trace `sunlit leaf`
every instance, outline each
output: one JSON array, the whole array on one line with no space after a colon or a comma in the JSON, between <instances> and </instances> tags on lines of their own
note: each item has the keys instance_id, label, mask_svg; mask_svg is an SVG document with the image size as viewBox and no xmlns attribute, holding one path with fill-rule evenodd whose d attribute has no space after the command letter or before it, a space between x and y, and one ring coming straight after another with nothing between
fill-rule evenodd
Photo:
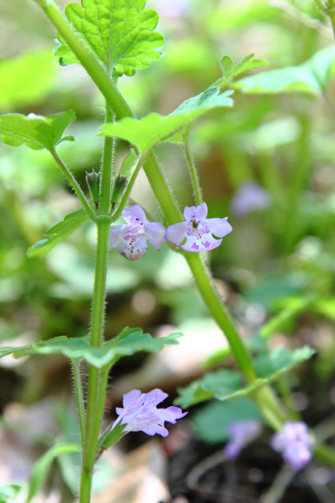
<instances>
[{"instance_id":1,"label":"sunlit leaf","mask_svg":"<svg viewBox=\"0 0 335 503\"><path fill-rule=\"evenodd\" d=\"M314 349L307 347L291 351L280 348L276 348L269 353L265 353L258 356L255 361L256 373L260 377L247 387L242 387L242 381L240 375L233 371L223 370L207 374L202 378L186 387L178 390L180 396L176 399L175 403L183 408L185 408L200 402L213 398L222 401L234 399L242 396L246 396L267 384L278 379L282 374L291 370L302 362L312 357L315 353Z\"/></svg>"},{"instance_id":2,"label":"sunlit leaf","mask_svg":"<svg viewBox=\"0 0 335 503\"><path fill-rule=\"evenodd\" d=\"M32 257L37 255L41 256L45 256L52 248L65 239L84 223L88 220L88 216L83 208L82 209L67 215L62 222L59 223L54 226L45 233L46 238L40 241L39 241L28 249L27 252L28 257Z\"/></svg>"},{"instance_id":3,"label":"sunlit leaf","mask_svg":"<svg viewBox=\"0 0 335 503\"><path fill-rule=\"evenodd\" d=\"M101 128L101 135L118 137L128 141L132 144L137 146L143 152L145 152L154 145L189 123L193 121L211 109L218 107L232 107L233 101L230 97L233 91L227 91L221 95L218 87L212 87L199 95L189 99L180 105L174 112L169 115L164 117L156 113L150 114L142 119L138 120L131 118L125 118L118 122L104 124Z\"/></svg>"},{"instance_id":4,"label":"sunlit leaf","mask_svg":"<svg viewBox=\"0 0 335 503\"><path fill-rule=\"evenodd\" d=\"M154 338L149 334L143 334L142 330L138 328L124 330L118 337L113 340L104 343L103 347L99 348L93 348L89 346L89 337L79 338L69 338L62 336L18 348L10 347L0 348L0 358L12 354L16 358L37 354L62 354L71 359L85 360L89 363L99 368L112 364L124 355L131 355L139 351L156 352L160 351L165 345L178 344L177 338L181 337L181 333L174 333L166 337L160 338Z\"/></svg>"},{"instance_id":5,"label":"sunlit leaf","mask_svg":"<svg viewBox=\"0 0 335 503\"><path fill-rule=\"evenodd\" d=\"M242 421L262 421L263 419L256 405L247 398L243 397L230 402L212 402L204 407L192 417L196 436L203 441L210 443L217 443L226 441L229 438L228 427L231 423Z\"/></svg>"},{"instance_id":6,"label":"sunlit leaf","mask_svg":"<svg viewBox=\"0 0 335 503\"><path fill-rule=\"evenodd\" d=\"M29 485L29 489L27 497L24 503L29 503L38 493L44 486L50 470L52 464L55 459L60 455L66 453L79 452L81 447L77 444L60 443L54 446L47 451L33 466L30 478Z\"/></svg>"},{"instance_id":7,"label":"sunlit leaf","mask_svg":"<svg viewBox=\"0 0 335 503\"><path fill-rule=\"evenodd\" d=\"M242 73L243 73L249 70L263 66L267 66L268 64L267 60L254 59L254 54L250 54L243 58L240 62L235 65L231 57L225 54L221 59L220 64L222 72L222 78L214 85L221 85L226 84Z\"/></svg>"},{"instance_id":8,"label":"sunlit leaf","mask_svg":"<svg viewBox=\"0 0 335 503\"><path fill-rule=\"evenodd\" d=\"M40 50L31 50L24 52L17 57L13 58L5 59L0 62L0 109L6 111L14 107L39 103L53 88L57 71L57 65L49 48L44 48Z\"/></svg>"},{"instance_id":9,"label":"sunlit leaf","mask_svg":"<svg viewBox=\"0 0 335 503\"><path fill-rule=\"evenodd\" d=\"M317 52L308 60L302 64L297 66L292 66L265 72L245 78L236 83L235 87L246 93L277 93L293 91L312 93L325 91L335 72L335 48L331 46Z\"/></svg>"},{"instance_id":10,"label":"sunlit leaf","mask_svg":"<svg viewBox=\"0 0 335 503\"><path fill-rule=\"evenodd\" d=\"M151 9L143 10L145 6L145 0L104 0L82 0L82 5L71 3L66 8L66 16L94 54L110 73L113 69L117 75L125 74L129 76L133 76L136 70L146 68L152 61L161 59L158 49L165 43L162 35L155 31L159 18L157 13ZM66 45L62 44L55 51L55 56L60 56L62 64L79 63L76 58Z\"/></svg>"},{"instance_id":11,"label":"sunlit leaf","mask_svg":"<svg viewBox=\"0 0 335 503\"><path fill-rule=\"evenodd\" d=\"M0 136L5 144L15 147L25 144L30 148L34 150L40 150L44 148L50 151L61 141L63 133L70 123L75 120L75 113L71 110L64 112L44 117L33 114L26 116L19 114L8 114L0 116Z\"/></svg>"}]
</instances>

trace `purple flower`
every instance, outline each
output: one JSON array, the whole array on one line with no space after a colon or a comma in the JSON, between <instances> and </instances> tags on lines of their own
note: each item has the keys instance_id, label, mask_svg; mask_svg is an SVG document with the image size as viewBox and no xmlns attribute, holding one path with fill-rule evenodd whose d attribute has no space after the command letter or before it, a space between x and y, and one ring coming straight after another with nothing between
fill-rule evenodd
<instances>
[{"instance_id":1,"label":"purple flower","mask_svg":"<svg viewBox=\"0 0 335 503\"><path fill-rule=\"evenodd\" d=\"M308 464L312 457L313 441L308 434L307 425L302 422L286 422L282 431L275 433L271 441L271 447L276 451L281 453L286 463L295 471L300 471L304 466Z\"/></svg>"},{"instance_id":2,"label":"purple flower","mask_svg":"<svg viewBox=\"0 0 335 503\"><path fill-rule=\"evenodd\" d=\"M248 180L240 187L239 187L232 200L231 205L231 209L234 215L239 217L246 215L254 211L266 209L271 206L272 201L269 193L262 187L256 183L252 181Z\"/></svg>"},{"instance_id":3,"label":"purple flower","mask_svg":"<svg viewBox=\"0 0 335 503\"><path fill-rule=\"evenodd\" d=\"M246 421L242 422L235 422L229 425L228 432L230 437L230 441L226 445L224 449L224 453L228 460L233 460L237 458L241 451L246 445L254 440L258 436L261 431L262 426L260 422L256 421Z\"/></svg>"},{"instance_id":4,"label":"purple flower","mask_svg":"<svg viewBox=\"0 0 335 503\"><path fill-rule=\"evenodd\" d=\"M126 425L124 432L137 431L142 431L151 436L157 433L164 437L168 435L168 431L164 426L165 421L175 424L177 419L184 417L188 412L183 413L181 409L177 407L171 406L165 409L163 408L157 409L157 405L164 400L168 395L159 389L155 389L147 393L143 393L139 390L135 389L123 396L123 408L115 408L119 417L114 423L113 428L118 424Z\"/></svg>"},{"instance_id":5,"label":"purple flower","mask_svg":"<svg viewBox=\"0 0 335 503\"><path fill-rule=\"evenodd\" d=\"M130 260L137 260L146 253L147 247L147 240L158 249L165 240L164 236L165 230L162 224L154 222L147 221L145 211L137 204L123 210L121 215L128 224L111 226L109 236L109 247L117 248L121 255Z\"/></svg>"},{"instance_id":6,"label":"purple flower","mask_svg":"<svg viewBox=\"0 0 335 503\"><path fill-rule=\"evenodd\" d=\"M208 211L207 205L204 201L201 205L189 207L187 205L184 210L184 217L186 221L169 226L165 234L165 239L177 245L181 245L184 250L194 252L202 252L211 250L221 245L222 239L217 240L213 237L212 233L218 237L222 238L232 231L232 227L227 221L228 217L222 218L216 218L206 219ZM181 244L186 237L186 241L182 246Z\"/></svg>"}]
</instances>

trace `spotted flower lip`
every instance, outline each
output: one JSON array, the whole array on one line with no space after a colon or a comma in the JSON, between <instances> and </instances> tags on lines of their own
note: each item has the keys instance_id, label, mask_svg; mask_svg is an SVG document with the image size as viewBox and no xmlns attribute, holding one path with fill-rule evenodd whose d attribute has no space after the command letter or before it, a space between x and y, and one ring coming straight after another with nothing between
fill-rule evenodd
<instances>
[{"instance_id":1,"label":"spotted flower lip","mask_svg":"<svg viewBox=\"0 0 335 503\"><path fill-rule=\"evenodd\" d=\"M231 461L235 460L239 455L241 451L245 446L251 442L260 434L262 427L261 423L258 421L242 421L231 423L228 427L228 433L230 438L229 442L225 445L224 451L226 458Z\"/></svg>"},{"instance_id":2,"label":"spotted flower lip","mask_svg":"<svg viewBox=\"0 0 335 503\"><path fill-rule=\"evenodd\" d=\"M309 435L307 425L303 422L288 422L284 424L283 430L275 433L271 440L271 447L276 451L282 454L284 461L296 472L304 468L310 461L312 457L312 452L314 444L313 440Z\"/></svg>"},{"instance_id":3,"label":"spotted flower lip","mask_svg":"<svg viewBox=\"0 0 335 503\"><path fill-rule=\"evenodd\" d=\"M165 438L169 433L164 425L165 421L175 424L177 419L184 417L187 413L182 411L179 407L171 406L165 409L163 408L158 409L156 406L169 396L159 389L155 389L147 393L143 393L139 390L135 389L123 395L123 408L115 408L119 418L114 422L113 429L117 424L126 425L123 431L126 433L132 431L142 431L151 436L159 434Z\"/></svg>"},{"instance_id":4,"label":"spotted flower lip","mask_svg":"<svg viewBox=\"0 0 335 503\"><path fill-rule=\"evenodd\" d=\"M109 238L109 247L117 248L121 255L130 260L137 260L147 252L147 240L158 249L165 240L164 235L165 229L162 224L155 222L149 222L146 217L144 210L137 204L124 209L121 214L127 224L122 225L115 225L110 227Z\"/></svg>"},{"instance_id":5,"label":"spotted flower lip","mask_svg":"<svg viewBox=\"0 0 335 503\"><path fill-rule=\"evenodd\" d=\"M180 245L185 251L198 252L202 252L211 250L217 247L222 243L222 239L214 239L213 234L219 238L222 238L232 231L232 226L227 222L228 217L222 218L206 218L208 211L207 205L204 201L201 205L189 207L187 205L184 210L184 215L185 221L169 226L165 234L165 239L176 245ZM186 239L186 243L181 244Z\"/></svg>"}]
</instances>

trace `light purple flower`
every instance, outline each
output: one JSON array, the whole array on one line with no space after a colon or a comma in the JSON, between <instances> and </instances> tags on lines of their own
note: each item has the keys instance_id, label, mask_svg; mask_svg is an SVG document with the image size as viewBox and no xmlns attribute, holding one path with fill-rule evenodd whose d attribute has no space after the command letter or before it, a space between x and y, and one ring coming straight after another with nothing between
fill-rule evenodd
<instances>
[{"instance_id":1,"label":"light purple flower","mask_svg":"<svg viewBox=\"0 0 335 503\"><path fill-rule=\"evenodd\" d=\"M169 395L156 388L148 393L143 393L139 390L135 389L123 396L123 408L115 408L119 417L114 423L113 428L118 424L126 425L124 432L137 431L142 431L151 436L157 433L164 437L168 435L168 431L164 426L165 421L175 424L177 419L184 417L188 412L183 413L179 407L171 406L165 409L163 408L157 409L157 405L164 400Z\"/></svg>"},{"instance_id":2,"label":"light purple flower","mask_svg":"<svg viewBox=\"0 0 335 503\"><path fill-rule=\"evenodd\" d=\"M214 218L208 219L206 218L208 211L207 205L204 201L201 205L189 207L187 205L184 210L184 217L186 221L169 226L165 234L165 239L177 245L181 245L184 250L194 252L202 252L211 250L221 245L222 239L215 239L212 234L220 238L222 238L232 231L232 227L227 221L228 217L222 218ZM181 244L186 239L186 243Z\"/></svg>"},{"instance_id":3,"label":"light purple flower","mask_svg":"<svg viewBox=\"0 0 335 503\"><path fill-rule=\"evenodd\" d=\"M295 471L300 471L304 466L308 464L312 458L313 440L308 434L307 424L301 422L286 422L282 431L275 433L271 441L271 447L276 451L282 454L284 461Z\"/></svg>"},{"instance_id":4,"label":"light purple flower","mask_svg":"<svg viewBox=\"0 0 335 503\"><path fill-rule=\"evenodd\" d=\"M262 187L256 183L248 179L241 187L239 187L234 196L231 203L231 209L234 215L240 217L248 214L254 211L258 211L266 209L270 207L272 203L271 195Z\"/></svg>"},{"instance_id":5,"label":"light purple flower","mask_svg":"<svg viewBox=\"0 0 335 503\"><path fill-rule=\"evenodd\" d=\"M165 229L162 224L154 222L149 222L146 218L145 211L137 204L123 210L121 215L128 224L111 226L109 236L109 247L117 248L121 255L130 260L137 260L146 253L147 247L147 240L158 249L165 240L164 235Z\"/></svg>"},{"instance_id":6,"label":"light purple flower","mask_svg":"<svg viewBox=\"0 0 335 503\"><path fill-rule=\"evenodd\" d=\"M242 421L240 422L234 422L228 426L228 432L230 437L230 441L226 445L224 449L225 456L229 460L233 460L237 458L241 451L245 446L251 442L260 434L262 427L261 423L258 421Z\"/></svg>"}]
</instances>

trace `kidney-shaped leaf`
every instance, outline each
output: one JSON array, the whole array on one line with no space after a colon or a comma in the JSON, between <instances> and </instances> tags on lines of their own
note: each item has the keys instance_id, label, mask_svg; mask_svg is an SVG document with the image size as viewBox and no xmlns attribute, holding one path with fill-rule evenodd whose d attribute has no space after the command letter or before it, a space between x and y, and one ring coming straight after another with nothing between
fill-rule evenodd
<instances>
[{"instance_id":1,"label":"kidney-shaped leaf","mask_svg":"<svg viewBox=\"0 0 335 503\"><path fill-rule=\"evenodd\" d=\"M16 147L25 144L30 148L36 150L46 149L52 151L56 145L62 141L62 136L64 131L71 122L75 120L75 113L71 110L68 111L44 117L33 114L27 116L20 114L7 114L0 116L0 136L5 144ZM63 139L74 140L71 136Z\"/></svg>"},{"instance_id":2,"label":"kidney-shaped leaf","mask_svg":"<svg viewBox=\"0 0 335 503\"><path fill-rule=\"evenodd\" d=\"M160 351L165 345L178 344L177 338L182 335L179 333L174 333L166 337L160 338L154 338L149 334L143 334L142 330L138 328L124 330L118 337L111 341L106 342L101 348L90 348L88 337L80 338L69 338L62 336L18 348L10 347L0 348L0 358L10 354L17 358L34 354L62 354L71 359L78 360L86 359L87 362L98 368L113 364L121 357L125 355L131 355L139 351L156 352Z\"/></svg>"},{"instance_id":3,"label":"kidney-shaped leaf","mask_svg":"<svg viewBox=\"0 0 335 503\"><path fill-rule=\"evenodd\" d=\"M65 239L84 223L88 220L88 217L85 210L82 208L77 211L67 215L62 222L60 222L54 226L45 233L46 238L37 242L27 250L27 256L32 257L37 255L41 256L45 256L52 248Z\"/></svg>"},{"instance_id":4,"label":"kidney-shaped leaf","mask_svg":"<svg viewBox=\"0 0 335 503\"><path fill-rule=\"evenodd\" d=\"M312 93L325 91L335 71L334 63L335 61L335 48L331 46L317 52L308 60L302 64L297 66L292 66L265 72L245 78L237 82L234 86L245 93L277 93L293 91Z\"/></svg>"},{"instance_id":5,"label":"kidney-shaped leaf","mask_svg":"<svg viewBox=\"0 0 335 503\"><path fill-rule=\"evenodd\" d=\"M101 126L101 135L118 137L128 141L139 148L144 153L154 145L202 115L212 108L221 107L232 107L233 101L230 97L233 91L227 91L223 94L219 94L220 91L218 87L212 87L199 95L189 99L183 103L172 113L165 117L155 113L150 114L142 119L126 118L114 123L107 123Z\"/></svg>"},{"instance_id":6,"label":"kidney-shaped leaf","mask_svg":"<svg viewBox=\"0 0 335 503\"><path fill-rule=\"evenodd\" d=\"M66 16L94 54L110 73L114 68L116 75L125 74L129 76L134 75L136 70L146 68L154 60L160 60L160 54L158 50L164 43L164 37L159 33L155 31L159 18L157 13L151 9L143 10L145 6L145 0L106 0L102 2L95 0L82 0L82 5L71 3L66 8ZM77 59L66 44L62 44L55 51L55 56L60 56L62 64L78 63Z\"/></svg>"}]
</instances>

